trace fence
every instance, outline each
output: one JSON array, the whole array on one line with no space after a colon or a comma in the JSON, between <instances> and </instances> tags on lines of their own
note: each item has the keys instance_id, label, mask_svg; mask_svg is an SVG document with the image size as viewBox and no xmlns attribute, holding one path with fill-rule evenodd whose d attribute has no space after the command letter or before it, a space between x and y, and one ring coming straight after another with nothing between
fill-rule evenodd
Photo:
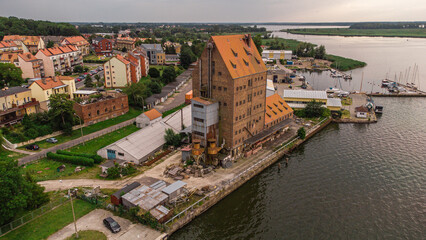
<instances>
[{"instance_id":1,"label":"fence","mask_svg":"<svg viewBox=\"0 0 426 240\"><path fill-rule=\"evenodd\" d=\"M18 164L20 165L28 163L45 157L48 152L54 152L57 150L62 150L67 149L82 143L85 142L89 141L93 139L109 133L132 124L135 120L135 118L123 122L115 125L96 132L87 135L61 144L31 155L26 156L20 159Z\"/></svg>"},{"instance_id":2,"label":"fence","mask_svg":"<svg viewBox=\"0 0 426 240\"><path fill-rule=\"evenodd\" d=\"M23 225L40 216L59 206L63 204L67 201L69 201L69 199L65 198L60 198L60 199L53 202L49 202L49 203L25 215L11 222L0 227L0 236L2 236L11 231Z\"/></svg>"},{"instance_id":3,"label":"fence","mask_svg":"<svg viewBox=\"0 0 426 240\"><path fill-rule=\"evenodd\" d=\"M164 226L176 219L186 214L186 212L192 210L198 206L199 206L201 202L215 195L229 186L234 182L238 180L243 176L255 169L258 166L270 159L274 157L281 151L295 142L300 139L298 136L292 140L282 146L265 157L240 173L233 178L224 183L219 187L214 190L199 200L182 211L164 223ZM325 122L328 118L325 118L315 125L313 126L309 132L310 133L314 132L321 124Z\"/></svg>"}]
</instances>

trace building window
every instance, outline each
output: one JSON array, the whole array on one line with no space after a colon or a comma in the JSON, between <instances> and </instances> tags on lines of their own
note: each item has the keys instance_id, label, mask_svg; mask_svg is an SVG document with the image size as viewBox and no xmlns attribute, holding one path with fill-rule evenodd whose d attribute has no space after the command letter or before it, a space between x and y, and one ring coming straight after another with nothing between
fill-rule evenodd
<instances>
[{"instance_id":1,"label":"building window","mask_svg":"<svg viewBox=\"0 0 426 240\"><path fill-rule=\"evenodd\" d=\"M214 89L216 89L216 86L214 85L211 87Z\"/></svg>"},{"instance_id":2,"label":"building window","mask_svg":"<svg viewBox=\"0 0 426 240\"><path fill-rule=\"evenodd\" d=\"M199 122L204 123L204 120L199 118L194 117L194 121L195 121Z\"/></svg>"},{"instance_id":3,"label":"building window","mask_svg":"<svg viewBox=\"0 0 426 240\"><path fill-rule=\"evenodd\" d=\"M218 75L221 76L223 74L220 72L218 72Z\"/></svg>"},{"instance_id":4,"label":"building window","mask_svg":"<svg viewBox=\"0 0 426 240\"><path fill-rule=\"evenodd\" d=\"M227 103L225 102L222 104L225 106L227 106Z\"/></svg>"},{"instance_id":5,"label":"building window","mask_svg":"<svg viewBox=\"0 0 426 240\"><path fill-rule=\"evenodd\" d=\"M236 102L236 106L238 106L238 102Z\"/></svg>"},{"instance_id":6,"label":"building window","mask_svg":"<svg viewBox=\"0 0 426 240\"><path fill-rule=\"evenodd\" d=\"M100 113L99 109L98 111L97 109L97 115L101 114Z\"/></svg>"},{"instance_id":7,"label":"building window","mask_svg":"<svg viewBox=\"0 0 426 240\"><path fill-rule=\"evenodd\" d=\"M105 108L105 112L109 111L107 110L109 109Z\"/></svg>"},{"instance_id":8,"label":"building window","mask_svg":"<svg viewBox=\"0 0 426 240\"><path fill-rule=\"evenodd\" d=\"M235 135L239 134L238 133L238 131L235 131Z\"/></svg>"},{"instance_id":9,"label":"building window","mask_svg":"<svg viewBox=\"0 0 426 240\"><path fill-rule=\"evenodd\" d=\"M124 153L122 153L118 152L119 157L120 156L124 156Z\"/></svg>"},{"instance_id":10,"label":"building window","mask_svg":"<svg viewBox=\"0 0 426 240\"><path fill-rule=\"evenodd\" d=\"M227 89L225 86L223 89L226 93Z\"/></svg>"},{"instance_id":11,"label":"building window","mask_svg":"<svg viewBox=\"0 0 426 240\"><path fill-rule=\"evenodd\" d=\"M194 107L200 108L204 108L204 106L199 104L194 104Z\"/></svg>"},{"instance_id":12,"label":"building window","mask_svg":"<svg viewBox=\"0 0 426 240\"><path fill-rule=\"evenodd\" d=\"M236 116L235 121L238 121L238 117L237 118Z\"/></svg>"},{"instance_id":13,"label":"building window","mask_svg":"<svg viewBox=\"0 0 426 240\"><path fill-rule=\"evenodd\" d=\"M220 86L219 85L218 90L222 90L222 87Z\"/></svg>"}]
</instances>

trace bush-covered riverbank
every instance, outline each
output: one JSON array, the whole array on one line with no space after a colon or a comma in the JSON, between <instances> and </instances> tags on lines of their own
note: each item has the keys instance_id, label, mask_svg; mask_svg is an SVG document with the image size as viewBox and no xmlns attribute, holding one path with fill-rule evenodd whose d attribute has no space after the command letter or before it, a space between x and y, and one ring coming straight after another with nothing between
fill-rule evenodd
<instances>
[{"instance_id":1,"label":"bush-covered riverbank","mask_svg":"<svg viewBox=\"0 0 426 240\"><path fill-rule=\"evenodd\" d=\"M313 35L318 35L341 36L359 36L380 37L405 37L422 38L426 38L426 29L422 28L412 29L362 29L340 28L323 28L321 29L286 29L282 31L294 34Z\"/></svg>"},{"instance_id":2,"label":"bush-covered riverbank","mask_svg":"<svg viewBox=\"0 0 426 240\"><path fill-rule=\"evenodd\" d=\"M330 67L337 69L341 71L346 71L366 66L367 64L364 62L352 59L334 55L328 54L326 54L325 60L327 60L333 62ZM297 49L298 45L302 43L301 41L290 39L276 38L273 38L269 39L262 39L262 44L267 46L271 46L273 44L277 45L282 44L283 44L285 50L292 50L294 54L295 53ZM317 45L312 44L315 46Z\"/></svg>"}]
</instances>

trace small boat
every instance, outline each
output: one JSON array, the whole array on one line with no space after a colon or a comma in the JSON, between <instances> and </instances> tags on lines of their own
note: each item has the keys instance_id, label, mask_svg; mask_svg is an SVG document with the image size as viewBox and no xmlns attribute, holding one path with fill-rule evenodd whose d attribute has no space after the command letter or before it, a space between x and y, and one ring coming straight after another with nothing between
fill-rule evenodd
<instances>
[{"instance_id":1,"label":"small boat","mask_svg":"<svg viewBox=\"0 0 426 240\"><path fill-rule=\"evenodd\" d=\"M383 112L383 106L375 106L375 113L378 114L382 114Z\"/></svg>"},{"instance_id":2,"label":"small boat","mask_svg":"<svg viewBox=\"0 0 426 240\"><path fill-rule=\"evenodd\" d=\"M391 83L391 81L387 79L383 79L382 82L382 87L388 87Z\"/></svg>"},{"instance_id":3,"label":"small boat","mask_svg":"<svg viewBox=\"0 0 426 240\"><path fill-rule=\"evenodd\" d=\"M347 80L352 80L352 76L350 75L344 75L343 78Z\"/></svg>"},{"instance_id":4,"label":"small boat","mask_svg":"<svg viewBox=\"0 0 426 240\"><path fill-rule=\"evenodd\" d=\"M333 88L331 87L327 89L326 88L326 93L333 93L338 92L341 90L337 88Z\"/></svg>"}]
</instances>

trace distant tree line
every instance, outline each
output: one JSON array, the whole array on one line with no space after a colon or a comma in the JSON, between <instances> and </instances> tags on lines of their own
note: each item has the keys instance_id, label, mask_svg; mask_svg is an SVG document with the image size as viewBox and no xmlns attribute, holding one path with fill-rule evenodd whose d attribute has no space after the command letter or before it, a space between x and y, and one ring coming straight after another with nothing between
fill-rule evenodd
<instances>
[{"instance_id":1,"label":"distant tree line","mask_svg":"<svg viewBox=\"0 0 426 240\"><path fill-rule=\"evenodd\" d=\"M414 28L419 28L419 25L426 25L426 22L398 22L400 23L392 22L371 22L369 23L355 23L350 26L351 29L395 29Z\"/></svg>"},{"instance_id":2,"label":"distant tree line","mask_svg":"<svg viewBox=\"0 0 426 240\"><path fill-rule=\"evenodd\" d=\"M23 19L15 17L0 17L0 40L6 35L33 35L40 36L44 35L63 36L67 36L80 35L79 31L78 31L74 25L67 23L57 23L46 21L35 20L29 19Z\"/></svg>"}]
</instances>

